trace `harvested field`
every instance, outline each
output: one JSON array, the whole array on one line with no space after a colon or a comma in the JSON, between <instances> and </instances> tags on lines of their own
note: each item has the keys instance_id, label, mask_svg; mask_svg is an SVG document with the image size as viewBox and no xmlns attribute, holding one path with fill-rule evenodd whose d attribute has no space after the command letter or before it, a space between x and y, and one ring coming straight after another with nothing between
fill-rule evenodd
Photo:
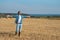
<instances>
[{"instance_id":1,"label":"harvested field","mask_svg":"<svg viewBox=\"0 0 60 40\"><path fill-rule=\"evenodd\" d=\"M15 23L15 18L0 18L0 40L60 40L60 19L55 19L51 18L53 19L49 18L51 19L47 18L24 18L23 21L23 28L21 34L21 36L20 37L16 35L14 35L15 33L16 24Z\"/></svg>"}]
</instances>

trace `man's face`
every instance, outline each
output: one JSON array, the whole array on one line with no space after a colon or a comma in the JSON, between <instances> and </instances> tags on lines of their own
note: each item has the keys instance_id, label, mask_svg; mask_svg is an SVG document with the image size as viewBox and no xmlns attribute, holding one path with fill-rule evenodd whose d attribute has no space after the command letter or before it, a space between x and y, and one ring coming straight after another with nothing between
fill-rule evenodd
<instances>
[{"instance_id":1,"label":"man's face","mask_svg":"<svg viewBox=\"0 0 60 40\"><path fill-rule=\"evenodd\" d=\"M18 11L18 15L21 15L21 13L22 12Z\"/></svg>"},{"instance_id":2,"label":"man's face","mask_svg":"<svg viewBox=\"0 0 60 40\"><path fill-rule=\"evenodd\" d=\"M21 13L18 13L18 15L21 15Z\"/></svg>"}]
</instances>

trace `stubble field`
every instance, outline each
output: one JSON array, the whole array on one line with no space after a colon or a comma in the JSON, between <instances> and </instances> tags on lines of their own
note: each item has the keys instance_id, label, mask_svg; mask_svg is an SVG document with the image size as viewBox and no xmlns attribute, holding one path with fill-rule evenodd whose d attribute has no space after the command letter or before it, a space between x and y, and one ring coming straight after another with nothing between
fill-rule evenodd
<instances>
[{"instance_id":1,"label":"stubble field","mask_svg":"<svg viewBox=\"0 0 60 40\"><path fill-rule=\"evenodd\" d=\"M0 18L0 40L60 40L60 19L56 19L52 18L53 19L49 18L51 19L47 18L24 18L23 21L23 26L20 38L18 35L14 35L15 33L16 26L15 22L15 18Z\"/></svg>"}]
</instances>

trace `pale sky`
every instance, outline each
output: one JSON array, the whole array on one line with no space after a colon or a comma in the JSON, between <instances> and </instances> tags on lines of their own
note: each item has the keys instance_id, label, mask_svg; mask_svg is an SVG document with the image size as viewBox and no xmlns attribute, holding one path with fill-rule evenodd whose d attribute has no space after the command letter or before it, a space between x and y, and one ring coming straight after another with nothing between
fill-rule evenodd
<instances>
[{"instance_id":1,"label":"pale sky","mask_svg":"<svg viewBox=\"0 0 60 40\"><path fill-rule=\"evenodd\" d=\"M60 14L60 0L0 0L0 12L3 13L8 13L6 12L11 13L17 13L17 11L21 10L21 12L25 13L29 13L33 14L33 13L37 14L44 13L48 13L49 14L50 13L51 14L53 13L58 14L56 13Z\"/></svg>"}]
</instances>

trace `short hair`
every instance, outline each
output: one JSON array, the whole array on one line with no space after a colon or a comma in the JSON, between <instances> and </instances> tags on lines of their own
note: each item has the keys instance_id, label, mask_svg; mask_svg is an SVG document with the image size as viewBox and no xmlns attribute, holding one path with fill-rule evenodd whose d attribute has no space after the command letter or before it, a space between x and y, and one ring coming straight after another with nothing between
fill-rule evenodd
<instances>
[{"instance_id":1,"label":"short hair","mask_svg":"<svg viewBox=\"0 0 60 40\"><path fill-rule=\"evenodd\" d=\"M18 11L18 14L21 14L21 11Z\"/></svg>"}]
</instances>

